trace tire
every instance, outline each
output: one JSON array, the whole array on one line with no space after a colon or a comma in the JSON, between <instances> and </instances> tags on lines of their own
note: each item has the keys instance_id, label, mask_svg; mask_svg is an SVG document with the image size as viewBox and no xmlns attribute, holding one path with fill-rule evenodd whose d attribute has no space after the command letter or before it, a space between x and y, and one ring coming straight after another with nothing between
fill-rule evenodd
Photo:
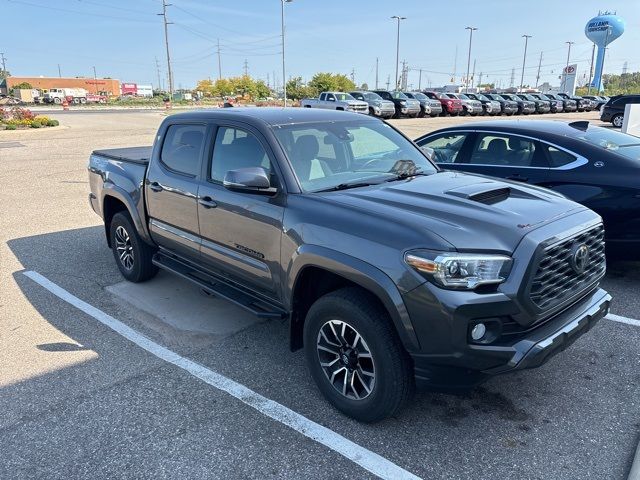
<instances>
[{"instance_id":1,"label":"tire","mask_svg":"<svg viewBox=\"0 0 640 480\"><path fill-rule=\"evenodd\" d=\"M348 416L363 422L375 422L398 413L411 397L415 388L411 361L400 341L388 314L369 293L357 287L348 287L329 293L316 301L307 314L304 326L304 347L307 364L314 381L325 398L336 408ZM343 385L341 379L347 380L346 395L339 385ZM335 349L335 354L317 346ZM335 363L335 367L321 365L322 360L326 364ZM335 373L334 384L329 380ZM340 335L341 331L344 324L344 336ZM359 372L373 373L368 375Z\"/></svg>"},{"instance_id":2,"label":"tire","mask_svg":"<svg viewBox=\"0 0 640 480\"><path fill-rule=\"evenodd\" d=\"M136 283L144 282L154 277L158 273L158 268L152 262L152 257L155 252L155 249L143 241L139 235L128 213L118 212L113 217L110 226L110 240L115 261L121 273L126 280ZM127 256L124 260L120 257L125 247L132 256L129 260Z\"/></svg>"},{"instance_id":3,"label":"tire","mask_svg":"<svg viewBox=\"0 0 640 480\"><path fill-rule=\"evenodd\" d=\"M83 97L80 98L80 102L81 104L85 104L87 103L87 99Z\"/></svg>"},{"instance_id":4,"label":"tire","mask_svg":"<svg viewBox=\"0 0 640 480\"><path fill-rule=\"evenodd\" d=\"M623 124L624 119L623 114L619 113L615 115L614 115L611 120L612 125L617 128L621 128Z\"/></svg>"},{"instance_id":5,"label":"tire","mask_svg":"<svg viewBox=\"0 0 640 480\"><path fill-rule=\"evenodd\" d=\"M56 97L54 97L53 102L55 104L61 104L62 102L62 100L60 98Z\"/></svg>"},{"instance_id":6,"label":"tire","mask_svg":"<svg viewBox=\"0 0 640 480\"><path fill-rule=\"evenodd\" d=\"M369 107L369 115L373 117L375 117L375 113L373 108L371 107Z\"/></svg>"}]
</instances>

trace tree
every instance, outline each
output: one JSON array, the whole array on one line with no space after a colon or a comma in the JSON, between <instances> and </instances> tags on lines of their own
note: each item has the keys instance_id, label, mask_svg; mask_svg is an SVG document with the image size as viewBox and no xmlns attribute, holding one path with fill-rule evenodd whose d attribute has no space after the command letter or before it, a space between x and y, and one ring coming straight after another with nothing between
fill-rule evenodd
<instances>
[{"instance_id":1,"label":"tree","mask_svg":"<svg viewBox=\"0 0 640 480\"><path fill-rule=\"evenodd\" d=\"M304 84L301 77L296 77L289 80L286 85L287 87L287 97L294 100L298 100L303 98L307 98L317 96L316 90L307 85Z\"/></svg>"},{"instance_id":2,"label":"tree","mask_svg":"<svg viewBox=\"0 0 640 480\"><path fill-rule=\"evenodd\" d=\"M366 83L362 83L360 87L361 90L369 90L369 87L367 83L365 82Z\"/></svg>"},{"instance_id":3,"label":"tree","mask_svg":"<svg viewBox=\"0 0 640 480\"><path fill-rule=\"evenodd\" d=\"M484 83L482 84L477 85L477 88L481 90L492 89L496 88L494 83Z\"/></svg>"},{"instance_id":4,"label":"tree","mask_svg":"<svg viewBox=\"0 0 640 480\"><path fill-rule=\"evenodd\" d=\"M312 78L308 85L310 87L314 90L316 94L325 91L349 91L355 89L355 85L351 79L345 75L341 74L321 73L317 73Z\"/></svg>"},{"instance_id":5,"label":"tree","mask_svg":"<svg viewBox=\"0 0 640 480\"><path fill-rule=\"evenodd\" d=\"M271 91L269 87L267 86L263 80L259 80L255 82L254 94L256 99L264 99L270 96L271 95Z\"/></svg>"}]
</instances>

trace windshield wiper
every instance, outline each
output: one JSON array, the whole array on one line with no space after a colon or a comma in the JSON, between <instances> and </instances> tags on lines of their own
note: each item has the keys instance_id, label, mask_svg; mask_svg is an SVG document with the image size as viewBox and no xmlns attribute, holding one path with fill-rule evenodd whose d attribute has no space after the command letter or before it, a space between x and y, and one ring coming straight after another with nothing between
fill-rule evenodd
<instances>
[{"instance_id":1,"label":"windshield wiper","mask_svg":"<svg viewBox=\"0 0 640 480\"><path fill-rule=\"evenodd\" d=\"M376 185L380 184L377 182L354 182L350 183L342 183L332 187L325 189L319 190L316 192L321 192L336 191L368 186Z\"/></svg>"},{"instance_id":2,"label":"windshield wiper","mask_svg":"<svg viewBox=\"0 0 640 480\"><path fill-rule=\"evenodd\" d=\"M428 176L429 174L421 171L417 171L415 172L404 172L396 174L394 177L384 181L387 182L391 182L399 180L403 180L409 178L417 176Z\"/></svg>"}]
</instances>

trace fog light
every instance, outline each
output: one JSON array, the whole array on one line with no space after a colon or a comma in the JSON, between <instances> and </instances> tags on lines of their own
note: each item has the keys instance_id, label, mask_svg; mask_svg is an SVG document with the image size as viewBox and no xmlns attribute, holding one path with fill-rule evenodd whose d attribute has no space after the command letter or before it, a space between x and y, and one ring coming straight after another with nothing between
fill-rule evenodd
<instances>
[{"instance_id":1,"label":"fog light","mask_svg":"<svg viewBox=\"0 0 640 480\"><path fill-rule=\"evenodd\" d=\"M480 324L475 325L471 332L471 336L474 341L478 341L482 339L484 336L486 332L486 326L482 323L478 323Z\"/></svg>"}]
</instances>

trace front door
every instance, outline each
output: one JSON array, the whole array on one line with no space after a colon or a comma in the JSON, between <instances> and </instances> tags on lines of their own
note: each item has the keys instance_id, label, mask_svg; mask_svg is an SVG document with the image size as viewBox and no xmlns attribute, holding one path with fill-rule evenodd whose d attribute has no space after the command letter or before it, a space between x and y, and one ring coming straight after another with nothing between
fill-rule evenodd
<instances>
[{"instance_id":1,"label":"front door","mask_svg":"<svg viewBox=\"0 0 640 480\"><path fill-rule=\"evenodd\" d=\"M189 257L199 257L199 229L196 203L201 167L205 149L207 125L201 124L178 123L169 125L164 136L160 133L160 138L164 139L157 154L154 148L154 157L149 164L145 186L145 195L151 236L158 245Z\"/></svg>"},{"instance_id":2,"label":"front door","mask_svg":"<svg viewBox=\"0 0 640 480\"><path fill-rule=\"evenodd\" d=\"M278 298L280 278L280 247L283 215L282 190L276 173L273 168L271 153L266 142L259 133L249 128L230 125L220 125L216 133L212 156L206 165L199 191L198 210L202 258L207 267L216 270L253 288L257 292L272 298ZM269 195L229 190L223 186L224 175L230 170L250 167L263 167L271 175L273 186L277 186L279 193Z\"/></svg>"}]
</instances>

